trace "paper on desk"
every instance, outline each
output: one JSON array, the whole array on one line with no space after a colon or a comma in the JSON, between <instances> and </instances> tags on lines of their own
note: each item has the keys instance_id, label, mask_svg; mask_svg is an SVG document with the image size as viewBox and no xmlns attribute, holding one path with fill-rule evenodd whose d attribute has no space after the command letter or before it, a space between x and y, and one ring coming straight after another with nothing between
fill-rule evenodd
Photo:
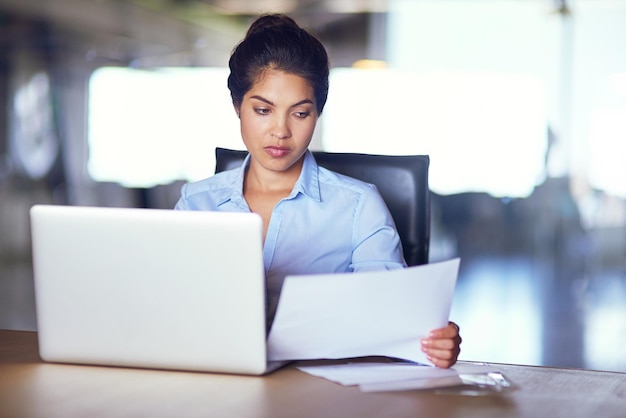
<instances>
[{"instance_id":1,"label":"paper on desk","mask_svg":"<svg viewBox=\"0 0 626 418\"><path fill-rule=\"evenodd\" d=\"M332 365L310 366L300 366L298 369L314 376L321 377L345 386L392 382L422 379L428 379L455 376L459 375L454 369L444 369L412 363L376 363L364 362L362 363L352 363Z\"/></svg>"},{"instance_id":2,"label":"paper on desk","mask_svg":"<svg viewBox=\"0 0 626 418\"><path fill-rule=\"evenodd\" d=\"M430 330L447 326L460 260L456 259L398 270L337 274L294 276L287 276L284 282L274 322L268 338L268 356L270 360L333 359L367 356L389 356L425 364L429 363L420 346L420 340L428 335Z\"/></svg>"},{"instance_id":3,"label":"paper on desk","mask_svg":"<svg viewBox=\"0 0 626 418\"><path fill-rule=\"evenodd\" d=\"M453 368L445 369L410 363L398 362L394 363L361 362L327 365L299 366L298 369L309 374L335 382L345 386L358 385L363 392L427 389L459 385L463 383L463 375L484 375L497 370L490 366L482 364L468 364L458 363Z\"/></svg>"},{"instance_id":4,"label":"paper on desk","mask_svg":"<svg viewBox=\"0 0 626 418\"><path fill-rule=\"evenodd\" d=\"M500 375L501 382L496 378L492 377L494 373L498 375L500 374L497 370L490 366L477 364L469 365L457 364L453 369L444 369L430 368L434 371L447 372L438 374L434 372L429 375L426 374L422 377L418 377L410 379L401 379L382 381L364 381L358 384L362 392L380 392L429 389L450 387L470 384L484 387L489 386L497 392L510 384Z\"/></svg>"}]
</instances>

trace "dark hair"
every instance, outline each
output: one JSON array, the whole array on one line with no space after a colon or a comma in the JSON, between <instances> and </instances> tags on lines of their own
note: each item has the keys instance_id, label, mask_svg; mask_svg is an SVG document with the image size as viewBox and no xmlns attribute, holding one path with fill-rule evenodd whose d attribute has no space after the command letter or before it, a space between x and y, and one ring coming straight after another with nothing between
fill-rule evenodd
<instances>
[{"instance_id":1,"label":"dark hair","mask_svg":"<svg viewBox=\"0 0 626 418\"><path fill-rule=\"evenodd\" d=\"M263 71L270 69L280 70L304 78L314 90L318 114L322 113L328 94L328 87L329 65L327 52L322 44L315 36L303 29L290 17L280 14L273 14L260 16L249 28L244 39L234 48L229 61L230 74L228 78L228 86L234 106L240 106L244 96L251 88Z\"/></svg>"}]
</instances>

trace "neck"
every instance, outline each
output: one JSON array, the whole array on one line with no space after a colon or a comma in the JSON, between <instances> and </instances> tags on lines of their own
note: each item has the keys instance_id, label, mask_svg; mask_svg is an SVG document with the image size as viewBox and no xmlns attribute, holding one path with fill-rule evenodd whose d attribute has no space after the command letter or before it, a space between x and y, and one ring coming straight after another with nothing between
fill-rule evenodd
<instances>
[{"instance_id":1,"label":"neck","mask_svg":"<svg viewBox=\"0 0 626 418\"><path fill-rule=\"evenodd\" d=\"M303 164L303 159L302 159L284 171L274 171L265 169L251 160L250 166L245 175L244 190L251 190L274 193L277 192L289 193L293 188L300 175Z\"/></svg>"}]
</instances>

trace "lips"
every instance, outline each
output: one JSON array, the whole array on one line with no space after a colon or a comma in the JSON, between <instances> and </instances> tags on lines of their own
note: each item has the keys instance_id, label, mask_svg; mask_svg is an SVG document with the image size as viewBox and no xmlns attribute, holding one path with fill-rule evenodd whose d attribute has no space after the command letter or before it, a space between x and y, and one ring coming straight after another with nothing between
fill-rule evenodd
<instances>
[{"instance_id":1,"label":"lips","mask_svg":"<svg viewBox=\"0 0 626 418\"><path fill-rule=\"evenodd\" d=\"M290 153L290 149L286 147L270 146L264 148L265 152L272 157L277 158L283 157L289 154Z\"/></svg>"}]
</instances>

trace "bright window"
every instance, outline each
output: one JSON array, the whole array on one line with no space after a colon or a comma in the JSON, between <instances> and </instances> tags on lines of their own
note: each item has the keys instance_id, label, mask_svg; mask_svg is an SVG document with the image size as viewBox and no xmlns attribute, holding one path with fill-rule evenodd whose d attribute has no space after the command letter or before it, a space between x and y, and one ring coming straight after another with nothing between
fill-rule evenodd
<instances>
[{"instance_id":1,"label":"bright window","mask_svg":"<svg viewBox=\"0 0 626 418\"><path fill-rule=\"evenodd\" d=\"M126 68L104 68L97 71L91 78L89 89L89 155L88 170L91 177L98 181L116 182L129 187L151 187L158 184L166 184L179 179L193 180L211 176L215 169L214 147L219 146L241 149L242 143L239 134L239 126L226 84L227 69L213 69L171 68L149 71Z\"/></svg>"}]
</instances>

